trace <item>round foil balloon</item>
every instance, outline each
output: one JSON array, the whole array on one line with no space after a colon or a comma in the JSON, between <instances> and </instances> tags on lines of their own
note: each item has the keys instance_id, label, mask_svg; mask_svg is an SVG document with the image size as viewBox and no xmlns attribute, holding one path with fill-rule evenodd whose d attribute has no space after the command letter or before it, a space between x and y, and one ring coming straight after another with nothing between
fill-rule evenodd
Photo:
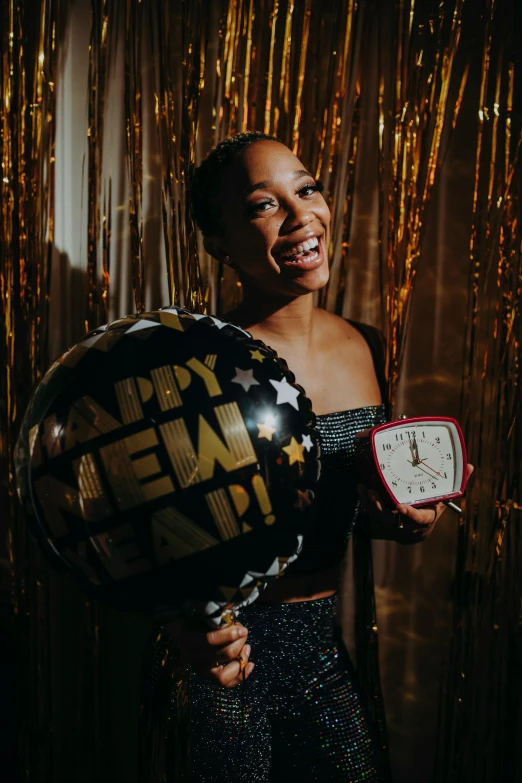
<instances>
[{"instance_id":1,"label":"round foil balloon","mask_svg":"<svg viewBox=\"0 0 522 783\"><path fill-rule=\"evenodd\" d=\"M56 361L39 384L25 417L17 448L17 475L19 492L36 538L54 563L66 566L88 587L120 607L149 611L178 609L189 604L218 621L227 609L251 601L268 578L277 576L296 555L310 516L319 469L319 446L310 403L285 364L272 350L239 328L207 316L172 307L141 315L127 317L95 330Z\"/></svg>"}]
</instances>

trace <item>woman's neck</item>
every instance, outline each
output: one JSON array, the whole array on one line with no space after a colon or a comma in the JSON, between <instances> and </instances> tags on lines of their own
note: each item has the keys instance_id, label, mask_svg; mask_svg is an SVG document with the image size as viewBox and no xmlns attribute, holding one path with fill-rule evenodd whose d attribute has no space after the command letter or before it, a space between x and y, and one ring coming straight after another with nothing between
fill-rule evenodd
<instances>
[{"instance_id":1,"label":"woman's neck","mask_svg":"<svg viewBox=\"0 0 522 783\"><path fill-rule=\"evenodd\" d=\"M251 297L245 289L242 303L231 312L226 314L226 318L249 330L260 331L275 342L291 343L297 341L309 340L313 332L314 316L313 294L308 294L289 299L278 299L270 297L261 298L258 291Z\"/></svg>"}]
</instances>

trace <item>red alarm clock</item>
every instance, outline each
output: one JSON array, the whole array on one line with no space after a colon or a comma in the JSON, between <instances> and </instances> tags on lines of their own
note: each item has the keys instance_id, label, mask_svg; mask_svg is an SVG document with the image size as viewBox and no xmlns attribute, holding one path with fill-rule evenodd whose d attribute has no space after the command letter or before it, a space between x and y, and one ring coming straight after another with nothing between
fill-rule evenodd
<instances>
[{"instance_id":1,"label":"red alarm clock","mask_svg":"<svg viewBox=\"0 0 522 783\"><path fill-rule=\"evenodd\" d=\"M356 467L359 483L378 492L389 507L404 503L414 506L443 502L460 513L460 508L450 501L462 496L465 492L467 456L462 432L457 420L444 417L426 417L404 418L380 425L357 434L355 440Z\"/></svg>"}]
</instances>

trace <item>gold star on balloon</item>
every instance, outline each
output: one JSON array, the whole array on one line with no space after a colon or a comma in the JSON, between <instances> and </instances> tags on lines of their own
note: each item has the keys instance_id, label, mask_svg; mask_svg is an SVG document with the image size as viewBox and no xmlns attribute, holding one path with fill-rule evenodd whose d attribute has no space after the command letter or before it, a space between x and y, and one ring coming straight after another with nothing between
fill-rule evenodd
<instances>
[{"instance_id":1,"label":"gold star on balloon","mask_svg":"<svg viewBox=\"0 0 522 783\"><path fill-rule=\"evenodd\" d=\"M250 349L251 357L254 360L256 360L260 362L263 362L266 357L258 350L260 349Z\"/></svg>"},{"instance_id":2,"label":"gold star on balloon","mask_svg":"<svg viewBox=\"0 0 522 783\"><path fill-rule=\"evenodd\" d=\"M258 431L259 429L258 436L260 438L265 438L270 441L272 441L272 437L276 430L277 429L266 423L257 423Z\"/></svg>"},{"instance_id":3,"label":"gold star on balloon","mask_svg":"<svg viewBox=\"0 0 522 783\"><path fill-rule=\"evenodd\" d=\"M290 444L282 449L289 457L289 464L291 465L297 462L305 462L303 454L305 447L297 442L295 438L292 436Z\"/></svg>"}]
</instances>

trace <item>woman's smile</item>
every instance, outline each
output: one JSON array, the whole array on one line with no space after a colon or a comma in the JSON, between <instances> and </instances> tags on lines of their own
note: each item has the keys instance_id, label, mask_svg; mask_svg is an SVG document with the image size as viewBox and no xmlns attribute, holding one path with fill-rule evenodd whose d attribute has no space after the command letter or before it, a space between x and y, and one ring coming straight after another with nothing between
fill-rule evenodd
<instances>
[{"instance_id":1,"label":"woman's smile","mask_svg":"<svg viewBox=\"0 0 522 783\"><path fill-rule=\"evenodd\" d=\"M285 248L281 250L276 247L272 249L272 254L280 266L291 273L295 273L300 274L304 272L316 270L322 265L325 259L324 244L324 231L318 234L308 233L302 238L296 238L293 243L289 248L287 242Z\"/></svg>"}]
</instances>

